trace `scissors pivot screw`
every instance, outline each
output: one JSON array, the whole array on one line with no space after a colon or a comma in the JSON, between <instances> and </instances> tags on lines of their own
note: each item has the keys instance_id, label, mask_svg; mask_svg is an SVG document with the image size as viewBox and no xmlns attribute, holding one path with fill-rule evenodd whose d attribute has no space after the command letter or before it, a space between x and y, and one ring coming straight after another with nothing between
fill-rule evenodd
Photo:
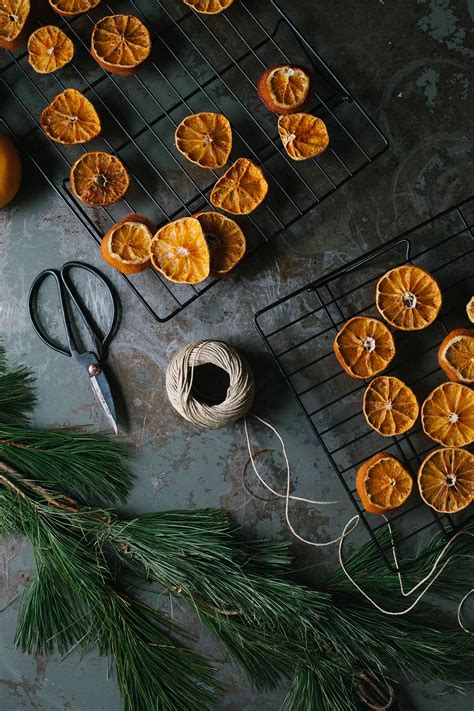
<instances>
[{"instance_id":1,"label":"scissors pivot screw","mask_svg":"<svg viewBox=\"0 0 474 711\"><path fill-rule=\"evenodd\" d=\"M99 363L92 363L88 368L89 375L92 377L98 376L102 371L101 367L100 367Z\"/></svg>"}]
</instances>

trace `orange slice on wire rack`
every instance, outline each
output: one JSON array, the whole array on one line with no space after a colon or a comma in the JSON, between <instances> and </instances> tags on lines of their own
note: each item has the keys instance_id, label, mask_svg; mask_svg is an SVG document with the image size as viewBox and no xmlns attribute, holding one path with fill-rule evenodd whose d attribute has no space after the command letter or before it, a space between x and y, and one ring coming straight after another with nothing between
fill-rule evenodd
<instances>
[{"instance_id":1,"label":"orange slice on wire rack","mask_svg":"<svg viewBox=\"0 0 474 711\"><path fill-rule=\"evenodd\" d=\"M248 214L255 210L264 200L268 191L268 184L262 170L250 160L245 158L239 158L214 185L209 199L213 205L230 213L238 215Z\"/></svg>"},{"instance_id":2,"label":"orange slice on wire rack","mask_svg":"<svg viewBox=\"0 0 474 711\"><path fill-rule=\"evenodd\" d=\"M390 376L379 376L371 381L365 391L363 399L363 414L368 424L382 436L392 436L401 434L407 431L414 425L419 413L419 407L417 399L412 390L398 378Z\"/></svg>"},{"instance_id":3,"label":"orange slice on wire rack","mask_svg":"<svg viewBox=\"0 0 474 711\"><path fill-rule=\"evenodd\" d=\"M70 181L72 190L75 196L85 203L96 207L110 205L121 199L128 189L130 180L127 172L120 159L113 155L101 151L84 153L73 165L70 172Z\"/></svg>"},{"instance_id":4,"label":"orange slice on wire rack","mask_svg":"<svg viewBox=\"0 0 474 711\"><path fill-rule=\"evenodd\" d=\"M26 40L31 10L31 5L30 0L1 0L0 5L0 47L12 50L16 49Z\"/></svg>"},{"instance_id":5,"label":"orange slice on wire rack","mask_svg":"<svg viewBox=\"0 0 474 711\"><path fill-rule=\"evenodd\" d=\"M151 40L149 31L140 19L133 15L118 14L105 17L98 21L94 27L91 40L91 51L92 55L102 68L111 73L124 76L132 75L135 71L148 57L151 51Z\"/></svg>"},{"instance_id":6,"label":"orange slice on wire rack","mask_svg":"<svg viewBox=\"0 0 474 711\"><path fill-rule=\"evenodd\" d=\"M301 66L279 65L267 69L261 76L258 83L258 92L260 97L270 111L283 115L299 112L307 102L311 86L311 77L308 71Z\"/></svg>"},{"instance_id":7,"label":"orange slice on wire rack","mask_svg":"<svg viewBox=\"0 0 474 711\"><path fill-rule=\"evenodd\" d=\"M382 452L375 455L362 464L358 471L356 479L356 486L358 494L364 509L370 513L379 514L398 508L404 504L411 494L413 489L413 480L409 470L396 458L387 452Z\"/></svg>"},{"instance_id":8,"label":"orange slice on wire rack","mask_svg":"<svg viewBox=\"0 0 474 711\"><path fill-rule=\"evenodd\" d=\"M438 363L450 380L466 384L470 384L474 383L474 329L457 329L450 332L442 342L438 351Z\"/></svg>"},{"instance_id":9,"label":"orange slice on wire rack","mask_svg":"<svg viewBox=\"0 0 474 711\"><path fill-rule=\"evenodd\" d=\"M466 312L470 322L474 324L474 295L469 301L466 306Z\"/></svg>"},{"instance_id":10,"label":"orange slice on wire rack","mask_svg":"<svg viewBox=\"0 0 474 711\"><path fill-rule=\"evenodd\" d=\"M140 273L151 267L150 252L150 247L156 227L152 222L142 215L131 213L114 225L110 229L102 239L100 248L101 254L105 261L120 272L128 275Z\"/></svg>"},{"instance_id":11,"label":"orange slice on wire rack","mask_svg":"<svg viewBox=\"0 0 474 711\"><path fill-rule=\"evenodd\" d=\"M217 14L228 8L233 2L233 0L183 0L185 4L202 14Z\"/></svg>"},{"instance_id":12,"label":"orange slice on wire rack","mask_svg":"<svg viewBox=\"0 0 474 711\"><path fill-rule=\"evenodd\" d=\"M213 169L222 167L227 163L232 147L232 131L230 123L223 114L210 112L202 112L185 117L175 131L175 143L178 150L190 161L202 167Z\"/></svg>"},{"instance_id":13,"label":"orange slice on wire rack","mask_svg":"<svg viewBox=\"0 0 474 711\"><path fill-rule=\"evenodd\" d=\"M329 144L329 137L325 123L321 119L306 113L295 113L288 115L280 116L278 120L278 130L284 147L291 159L298 161L305 160L316 157L323 152Z\"/></svg>"},{"instance_id":14,"label":"orange slice on wire rack","mask_svg":"<svg viewBox=\"0 0 474 711\"><path fill-rule=\"evenodd\" d=\"M67 89L55 97L40 115L40 125L46 135L52 140L61 144L70 145L87 142L98 136L101 130L101 125L99 117L92 103L76 89Z\"/></svg>"},{"instance_id":15,"label":"orange slice on wire rack","mask_svg":"<svg viewBox=\"0 0 474 711\"><path fill-rule=\"evenodd\" d=\"M240 226L232 219L219 213L211 211L205 211L194 215L200 223L207 242L210 254L210 270L211 276L222 277L232 271L245 255L246 247L246 238Z\"/></svg>"},{"instance_id":16,"label":"orange slice on wire rack","mask_svg":"<svg viewBox=\"0 0 474 711\"><path fill-rule=\"evenodd\" d=\"M28 42L28 59L31 66L37 73L46 74L54 72L63 67L73 59L74 53L74 45L71 39L58 27L51 25L46 25L38 29L30 35Z\"/></svg>"},{"instance_id":17,"label":"orange slice on wire rack","mask_svg":"<svg viewBox=\"0 0 474 711\"><path fill-rule=\"evenodd\" d=\"M474 391L467 386L460 383L448 382L442 384L433 390L423 403L421 410L421 419L424 432L433 440L446 446L453 447L460 447L468 445L474 441Z\"/></svg>"},{"instance_id":18,"label":"orange slice on wire rack","mask_svg":"<svg viewBox=\"0 0 474 711\"><path fill-rule=\"evenodd\" d=\"M420 494L425 503L439 513L453 514L467 507L474 500L474 455L463 448L448 447L431 451L421 464L418 474L418 485Z\"/></svg>"},{"instance_id":19,"label":"orange slice on wire rack","mask_svg":"<svg viewBox=\"0 0 474 711\"><path fill-rule=\"evenodd\" d=\"M150 248L151 261L154 268L171 281L179 283L196 284L202 282L210 275L210 253L203 230L199 221L192 217L186 217L170 223L159 229L153 238Z\"/></svg>"},{"instance_id":20,"label":"orange slice on wire rack","mask_svg":"<svg viewBox=\"0 0 474 711\"><path fill-rule=\"evenodd\" d=\"M410 265L405 265L390 270L383 276L379 280L376 287L376 302L377 308L385 320L397 329L410 331L422 329L430 325L436 318L441 308L442 302L441 291L434 277L421 268Z\"/></svg>"},{"instance_id":21,"label":"orange slice on wire rack","mask_svg":"<svg viewBox=\"0 0 474 711\"><path fill-rule=\"evenodd\" d=\"M396 351L393 336L385 324L379 320L368 316L357 316L348 320L336 335L333 346L335 354L344 371L353 378L369 378L385 369L393 359Z\"/></svg>"},{"instance_id":22,"label":"orange slice on wire rack","mask_svg":"<svg viewBox=\"0 0 474 711\"><path fill-rule=\"evenodd\" d=\"M59 14L65 17L72 17L86 12L94 8L100 4L100 0L49 0L50 6Z\"/></svg>"}]
</instances>

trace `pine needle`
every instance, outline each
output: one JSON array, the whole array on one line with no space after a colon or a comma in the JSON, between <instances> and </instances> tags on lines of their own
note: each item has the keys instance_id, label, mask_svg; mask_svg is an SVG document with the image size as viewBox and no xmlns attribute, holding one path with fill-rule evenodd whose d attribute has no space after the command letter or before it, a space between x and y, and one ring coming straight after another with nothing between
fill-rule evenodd
<instances>
[{"instance_id":1,"label":"pine needle","mask_svg":"<svg viewBox=\"0 0 474 711\"><path fill-rule=\"evenodd\" d=\"M19 366L15 368L9 368L6 361L4 349L0 345L0 423L7 425L25 425L35 404L36 399L33 387L34 379L29 369Z\"/></svg>"}]
</instances>

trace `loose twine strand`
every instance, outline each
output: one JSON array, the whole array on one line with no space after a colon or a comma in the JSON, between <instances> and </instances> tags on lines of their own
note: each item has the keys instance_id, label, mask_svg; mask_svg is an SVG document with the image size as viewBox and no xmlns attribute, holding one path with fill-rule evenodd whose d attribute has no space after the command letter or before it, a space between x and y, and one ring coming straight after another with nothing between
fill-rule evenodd
<instances>
[{"instance_id":1,"label":"loose twine strand","mask_svg":"<svg viewBox=\"0 0 474 711\"><path fill-rule=\"evenodd\" d=\"M392 528L388 519L384 516L389 533L392 553L402 596L408 597L423 588L409 606L402 610L386 610L370 597L352 577L346 567L343 558L343 547L345 540L361 521L359 513L348 520L338 537L328 541L314 541L303 537L297 532L290 519L290 501L318 505L337 505L343 501L324 501L291 495L291 470L285 443L276 428L258 416L250 412L255 393L254 377L249 365L235 350L223 342L203 340L189 344L174 354L168 366L166 377L166 390L172 406L187 420L199 428L207 430L223 427L243 417L246 442L253 471L262 485L275 497L285 500L285 520L292 534L303 543L315 547L323 547L338 544L338 559L343 572L352 584L378 611L389 616L404 616L416 607L452 559L452 555L441 563L447 551L460 535L474 536L471 532L461 531L454 535L441 550L428 573L409 590L405 590L399 567ZM252 417L272 431L279 440L286 468L286 489L284 493L279 492L267 483L257 468L248 430L248 417ZM226 399L217 405L210 405L197 400L192 393L194 369L203 364L212 364L219 367L229 374L229 384ZM474 593L472 588L464 596L457 607L457 620L462 630L469 634L474 634L463 625L462 610L468 598Z\"/></svg>"}]
</instances>

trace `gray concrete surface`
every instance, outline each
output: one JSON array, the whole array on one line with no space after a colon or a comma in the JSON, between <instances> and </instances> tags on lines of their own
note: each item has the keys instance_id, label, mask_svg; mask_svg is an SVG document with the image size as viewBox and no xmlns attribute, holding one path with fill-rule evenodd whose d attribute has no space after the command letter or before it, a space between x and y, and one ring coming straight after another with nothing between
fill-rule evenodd
<instances>
[{"instance_id":1,"label":"gray concrete surface","mask_svg":"<svg viewBox=\"0 0 474 711\"><path fill-rule=\"evenodd\" d=\"M287 9L381 127L390 140L390 151L318 208L304 222L245 264L232 280L219 285L168 324L160 325L154 322L118 280L124 319L110 350L109 365L122 386L129 419L128 432L121 435L132 445L136 482L127 507L129 513L180 507L221 506L231 511L250 533L287 537L280 504L265 504L249 497L242 487L242 469L247 458L241 424L217 432L201 433L179 418L169 405L164 392L164 372L171 354L182 345L197 338L224 339L245 352L256 371L258 386L255 411L276 425L284 436L293 465L295 486L299 495L341 497L342 492L299 409L280 378L254 328L252 314L275 299L380 244L423 219L470 195L473 183L472 126L472 40L473 2L466 0L334 0L329 3L284 0ZM81 225L36 173L26 176L21 194L12 206L0 213L0 332L11 358L28 364L36 373L39 402L33 417L37 425L89 423L96 428L106 427L92 394L82 383L70 361L45 349L30 328L26 308L26 293L33 278L40 269L74 258L100 264ZM20 596L32 567L31 551L24 540L6 540L3 547L0 610L0 708L4 711L116 711L120 705L114 678L108 678L106 661L92 654L82 659L74 652L66 658L27 658L14 648L13 641ZM224 710L277 709L285 689L266 694L253 693L230 665L224 664L220 677L228 690L217 708ZM474 707L474 694L454 695L436 684L402 686L407 708L429 711L467 711ZM336 533L352 511L348 502L335 512L299 506L293 514L302 535L323 537ZM295 551L304 563L315 565L315 574L335 564L335 550L314 551L295 544ZM263 431L255 429L255 443L271 444ZM211 640L203 636L201 648L214 651Z\"/></svg>"}]
</instances>

